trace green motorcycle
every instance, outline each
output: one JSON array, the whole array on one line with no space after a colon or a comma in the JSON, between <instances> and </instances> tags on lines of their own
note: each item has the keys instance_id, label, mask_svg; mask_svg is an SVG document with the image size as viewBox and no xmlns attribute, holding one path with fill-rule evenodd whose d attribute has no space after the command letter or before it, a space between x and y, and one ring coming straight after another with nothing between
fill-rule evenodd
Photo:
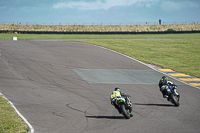
<instances>
[{"instance_id":1,"label":"green motorcycle","mask_svg":"<svg viewBox=\"0 0 200 133\"><path fill-rule=\"evenodd\" d=\"M130 117L133 117L133 113L131 112L132 110L132 106L131 102L130 97L129 95L126 95L118 98L116 98L115 103L115 105L117 105L120 113L121 112L124 116L126 119L130 119Z\"/></svg>"}]
</instances>

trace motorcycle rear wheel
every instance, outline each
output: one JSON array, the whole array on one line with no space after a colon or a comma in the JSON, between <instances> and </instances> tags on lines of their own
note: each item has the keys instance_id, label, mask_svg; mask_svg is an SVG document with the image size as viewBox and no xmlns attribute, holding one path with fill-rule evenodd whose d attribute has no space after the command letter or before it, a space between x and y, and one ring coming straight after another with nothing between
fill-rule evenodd
<instances>
[{"instance_id":1,"label":"motorcycle rear wheel","mask_svg":"<svg viewBox=\"0 0 200 133\"><path fill-rule=\"evenodd\" d=\"M126 119L130 119L130 115L128 110L125 109L125 107L124 103L121 103L120 105L120 109L122 113Z\"/></svg>"}]
</instances>

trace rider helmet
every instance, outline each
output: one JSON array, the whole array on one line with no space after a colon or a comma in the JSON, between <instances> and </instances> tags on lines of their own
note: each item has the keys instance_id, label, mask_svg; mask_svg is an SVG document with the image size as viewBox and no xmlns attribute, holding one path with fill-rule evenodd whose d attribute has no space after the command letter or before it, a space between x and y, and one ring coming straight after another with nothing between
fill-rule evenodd
<instances>
[{"instance_id":1,"label":"rider helmet","mask_svg":"<svg viewBox=\"0 0 200 133\"><path fill-rule=\"evenodd\" d=\"M119 91L121 94L121 89L118 87L117 87L113 90L115 91Z\"/></svg>"},{"instance_id":2,"label":"rider helmet","mask_svg":"<svg viewBox=\"0 0 200 133\"><path fill-rule=\"evenodd\" d=\"M165 76L163 76L162 79L167 81L169 79Z\"/></svg>"}]
</instances>

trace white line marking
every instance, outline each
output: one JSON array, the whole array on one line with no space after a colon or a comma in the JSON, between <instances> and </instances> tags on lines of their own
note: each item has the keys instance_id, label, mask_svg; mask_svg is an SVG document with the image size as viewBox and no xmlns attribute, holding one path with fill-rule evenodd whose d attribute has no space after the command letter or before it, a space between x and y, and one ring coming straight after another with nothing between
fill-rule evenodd
<instances>
[{"instance_id":1,"label":"white line marking","mask_svg":"<svg viewBox=\"0 0 200 133\"><path fill-rule=\"evenodd\" d=\"M26 119L17 109L12 102L7 99L1 92L0 95L2 95L4 99L6 99L9 103L15 110L16 112L23 120L28 126L29 127L29 131L27 132L31 133L34 133L34 128L32 126Z\"/></svg>"}]
</instances>

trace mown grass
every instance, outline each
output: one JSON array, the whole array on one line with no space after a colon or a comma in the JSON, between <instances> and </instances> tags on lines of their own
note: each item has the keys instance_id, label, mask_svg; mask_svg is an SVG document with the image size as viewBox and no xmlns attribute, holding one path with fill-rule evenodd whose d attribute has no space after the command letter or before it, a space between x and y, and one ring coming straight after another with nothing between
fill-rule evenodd
<instances>
[{"instance_id":1,"label":"mown grass","mask_svg":"<svg viewBox=\"0 0 200 133\"><path fill-rule=\"evenodd\" d=\"M198 39L199 35L198 33L196 34L10 34L0 33L0 40L13 40L13 37L17 37L18 40L26 40L43 39L126 39L149 38L159 38L176 39L189 39L193 38L194 39Z\"/></svg>"},{"instance_id":2,"label":"mown grass","mask_svg":"<svg viewBox=\"0 0 200 133\"><path fill-rule=\"evenodd\" d=\"M9 105L8 101L4 99L2 95L0 95L0 133L26 133L29 129L28 127L21 119L17 114L13 108Z\"/></svg>"},{"instance_id":3,"label":"mown grass","mask_svg":"<svg viewBox=\"0 0 200 133\"><path fill-rule=\"evenodd\" d=\"M112 34L114 35L108 34L109 35L101 34L90 34L92 35L88 34L8 34L0 33L0 40L12 40L14 36L17 37L18 40L25 40L42 39L119 39L119 38L123 39L136 38L141 38L146 36L140 35L133 35L127 34L129 35L124 35ZM146 37L148 37L147 35Z\"/></svg>"},{"instance_id":4,"label":"mown grass","mask_svg":"<svg viewBox=\"0 0 200 133\"><path fill-rule=\"evenodd\" d=\"M138 34L8 34L0 33L0 40L13 40L13 37L17 37L18 40L26 40L43 39L125 39L142 38L174 38L173 34L164 34L166 35L158 34L148 34L144 35ZM180 36L181 37L185 36L184 35ZM178 34L175 36L178 37ZM186 35L185 35L186 37L188 36Z\"/></svg>"}]
</instances>

